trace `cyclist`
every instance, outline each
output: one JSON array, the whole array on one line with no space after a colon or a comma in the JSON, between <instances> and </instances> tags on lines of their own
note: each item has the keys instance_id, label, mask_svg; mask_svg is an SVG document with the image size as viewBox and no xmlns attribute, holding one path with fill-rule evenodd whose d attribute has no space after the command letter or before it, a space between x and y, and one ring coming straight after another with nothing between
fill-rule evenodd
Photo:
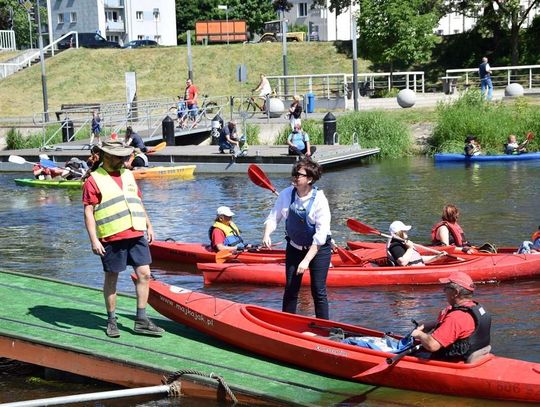
<instances>
[{"instance_id":1,"label":"cyclist","mask_svg":"<svg viewBox=\"0 0 540 407\"><path fill-rule=\"evenodd\" d=\"M266 102L267 98L271 95L272 91L272 89L269 81L264 74L260 73L260 81L257 87L253 89L252 88L252 92L259 92L259 98L263 99L263 103L262 107L261 107L257 105L261 111L265 111L266 109Z\"/></svg>"}]
</instances>

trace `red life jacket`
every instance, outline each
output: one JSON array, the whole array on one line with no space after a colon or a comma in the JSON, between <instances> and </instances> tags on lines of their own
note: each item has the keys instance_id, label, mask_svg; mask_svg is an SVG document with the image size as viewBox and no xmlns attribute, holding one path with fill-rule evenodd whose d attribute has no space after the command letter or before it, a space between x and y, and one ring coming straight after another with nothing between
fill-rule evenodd
<instances>
[{"instance_id":1,"label":"red life jacket","mask_svg":"<svg viewBox=\"0 0 540 407\"><path fill-rule=\"evenodd\" d=\"M450 241L449 243L459 247L463 245L465 241L464 234L462 229L458 223L452 223L445 221L441 221L433 226L431 234L432 244L437 245L441 243L437 236L437 232L439 228L443 225L447 227L450 233Z\"/></svg>"},{"instance_id":2,"label":"red life jacket","mask_svg":"<svg viewBox=\"0 0 540 407\"><path fill-rule=\"evenodd\" d=\"M531 239L534 243L535 242L537 238L538 240L540 237L540 231L537 231L533 233Z\"/></svg>"}]
</instances>

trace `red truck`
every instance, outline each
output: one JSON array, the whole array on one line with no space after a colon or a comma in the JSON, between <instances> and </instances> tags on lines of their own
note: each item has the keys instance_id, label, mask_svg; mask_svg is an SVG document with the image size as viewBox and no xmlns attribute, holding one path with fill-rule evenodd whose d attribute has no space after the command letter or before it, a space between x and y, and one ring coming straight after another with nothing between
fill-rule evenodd
<instances>
[{"instance_id":1,"label":"red truck","mask_svg":"<svg viewBox=\"0 0 540 407\"><path fill-rule=\"evenodd\" d=\"M198 21L195 26L196 42L202 42L206 41L210 43L244 42L248 40L246 20L208 20L206 21Z\"/></svg>"}]
</instances>

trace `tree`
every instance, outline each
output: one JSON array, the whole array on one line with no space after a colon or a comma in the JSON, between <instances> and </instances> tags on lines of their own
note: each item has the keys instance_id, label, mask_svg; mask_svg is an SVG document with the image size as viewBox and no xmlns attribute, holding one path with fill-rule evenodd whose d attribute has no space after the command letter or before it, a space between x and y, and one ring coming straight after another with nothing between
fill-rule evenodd
<instances>
[{"instance_id":1,"label":"tree","mask_svg":"<svg viewBox=\"0 0 540 407\"><path fill-rule=\"evenodd\" d=\"M337 16L350 7L359 3L359 0L331 0L328 2L328 0L313 0L313 7L317 6L322 7L327 7L327 1L329 10L333 12L335 11Z\"/></svg>"},{"instance_id":2,"label":"tree","mask_svg":"<svg viewBox=\"0 0 540 407\"><path fill-rule=\"evenodd\" d=\"M511 52L511 65L519 65L519 52L520 32L524 24L528 19L532 10L540 6L540 0L529 0L526 6L522 7L520 0L448 0L447 5L447 11L458 11L470 16L481 15L476 24L487 30L487 35L492 35L497 39L505 35L507 27L510 29Z\"/></svg>"},{"instance_id":3,"label":"tree","mask_svg":"<svg viewBox=\"0 0 540 407\"><path fill-rule=\"evenodd\" d=\"M401 65L407 65L425 62L429 59L436 40L433 30L440 18L440 10L433 6L433 1L419 0L409 0L405 2L401 0L360 0L361 11L359 15L358 24L360 35L360 47L366 54L366 58L377 64L387 65L392 73L396 64Z\"/></svg>"},{"instance_id":4,"label":"tree","mask_svg":"<svg viewBox=\"0 0 540 407\"><path fill-rule=\"evenodd\" d=\"M36 39L36 25L35 21L31 21L29 26L28 15L26 9L20 4L18 0L0 0L0 30L6 30L13 29L15 32L15 36L18 47L28 47L31 45L30 40L30 29L32 32L32 38ZM42 15L46 14L46 10L41 6Z\"/></svg>"}]
</instances>

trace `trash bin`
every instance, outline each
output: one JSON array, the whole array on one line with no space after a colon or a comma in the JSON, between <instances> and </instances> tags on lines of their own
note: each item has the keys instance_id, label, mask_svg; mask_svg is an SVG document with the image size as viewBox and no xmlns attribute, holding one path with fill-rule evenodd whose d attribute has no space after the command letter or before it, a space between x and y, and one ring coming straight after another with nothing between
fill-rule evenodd
<instances>
[{"instance_id":1,"label":"trash bin","mask_svg":"<svg viewBox=\"0 0 540 407\"><path fill-rule=\"evenodd\" d=\"M323 117L323 128L324 144L329 145L333 145L335 140L334 139L334 135L336 132L336 118L330 111Z\"/></svg>"},{"instance_id":2,"label":"trash bin","mask_svg":"<svg viewBox=\"0 0 540 407\"><path fill-rule=\"evenodd\" d=\"M306 94L307 102L306 113L313 113L315 108L315 95L312 93L308 93Z\"/></svg>"},{"instance_id":3,"label":"trash bin","mask_svg":"<svg viewBox=\"0 0 540 407\"><path fill-rule=\"evenodd\" d=\"M162 121L162 134L167 146L174 146L175 144L175 136L174 121L167 115Z\"/></svg>"},{"instance_id":4,"label":"trash bin","mask_svg":"<svg viewBox=\"0 0 540 407\"><path fill-rule=\"evenodd\" d=\"M62 138L63 142L68 142L72 140L74 136L74 122L68 119L64 119L62 123Z\"/></svg>"}]
</instances>

